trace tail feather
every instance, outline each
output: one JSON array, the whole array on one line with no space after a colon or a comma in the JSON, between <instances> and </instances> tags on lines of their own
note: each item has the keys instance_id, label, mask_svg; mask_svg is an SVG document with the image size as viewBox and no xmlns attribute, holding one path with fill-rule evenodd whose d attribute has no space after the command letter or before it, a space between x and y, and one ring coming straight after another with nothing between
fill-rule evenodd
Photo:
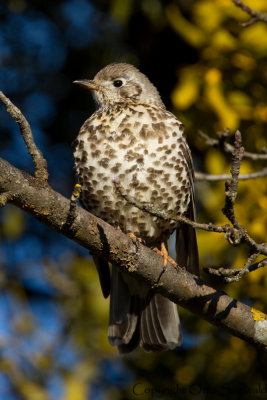
<instances>
[{"instance_id":1,"label":"tail feather","mask_svg":"<svg viewBox=\"0 0 267 400\"><path fill-rule=\"evenodd\" d=\"M127 277L127 284L124 279L124 276L115 265L112 269L110 306L110 316L108 334L110 344L118 346L120 353L128 353L135 349L139 344L143 347L145 351L158 351L172 349L181 343L181 331L177 309L176 305L166 298L158 294L154 294L147 288L146 295L142 290L142 296L137 296L130 293L129 286L129 277Z\"/></svg>"},{"instance_id":2,"label":"tail feather","mask_svg":"<svg viewBox=\"0 0 267 400\"><path fill-rule=\"evenodd\" d=\"M108 334L109 341L111 345L128 344L130 341L137 327L139 311L139 299L135 296L131 296L128 287L123 278L121 273L116 266L112 266L111 290L110 303L110 312Z\"/></svg>"},{"instance_id":3,"label":"tail feather","mask_svg":"<svg viewBox=\"0 0 267 400\"><path fill-rule=\"evenodd\" d=\"M147 351L157 351L173 349L181 344L182 339L180 323L176 305L168 299L158 294L153 294L145 309L141 314L141 322L140 326L141 338L141 346Z\"/></svg>"}]
</instances>

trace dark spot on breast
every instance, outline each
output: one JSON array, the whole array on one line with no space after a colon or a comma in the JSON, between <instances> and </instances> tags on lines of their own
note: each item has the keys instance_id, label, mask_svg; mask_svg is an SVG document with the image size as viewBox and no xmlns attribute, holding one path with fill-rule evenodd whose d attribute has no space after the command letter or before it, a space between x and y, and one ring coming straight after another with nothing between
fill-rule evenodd
<instances>
[{"instance_id":1,"label":"dark spot on breast","mask_svg":"<svg viewBox=\"0 0 267 400\"><path fill-rule=\"evenodd\" d=\"M115 166L111 168L111 172L116 173L120 172L119 171L119 168Z\"/></svg>"},{"instance_id":2,"label":"dark spot on breast","mask_svg":"<svg viewBox=\"0 0 267 400\"><path fill-rule=\"evenodd\" d=\"M77 138L71 143L71 147L74 149L75 149L79 142Z\"/></svg>"},{"instance_id":3,"label":"dark spot on breast","mask_svg":"<svg viewBox=\"0 0 267 400\"><path fill-rule=\"evenodd\" d=\"M147 136L147 132L148 134L147 130L148 124L142 124L142 127L139 133L139 134L142 138L146 138Z\"/></svg>"},{"instance_id":4,"label":"dark spot on breast","mask_svg":"<svg viewBox=\"0 0 267 400\"><path fill-rule=\"evenodd\" d=\"M92 158L95 158L100 156L101 155L101 151L96 149L95 151L91 153Z\"/></svg>"},{"instance_id":5,"label":"dark spot on breast","mask_svg":"<svg viewBox=\"0 0 267 400\"><path fill-rule=\"evenodd\" d=\"M121 135L127 135L131 134L131 132L128 128L124 128L121 133L123 134Z\"/></svg>"},{"instance_id":6,"label":"dark spot on breast","mask_svg":"<svg viewBox=\"0 0 267 400\"><path fill-rule=\"evenodd\" d=\"M84 150L82 153L82 158L81 160L84 164L87 160L88 155L86 151Z\"/></svg>"},{"instance_id":7,"label":"dark spot on breast","mask_svg":"<svg viewBox=\"0 0 267 400\"><path fill-rule=\"evenodd\" d=\"M160 122L158 123L152 123L152 128L159 133L160 132L164 131L165 130L165 126L164 123Z\"/></svg>"},{"instance_id":8,"label":"dark spot on breast","mask_svg":"<svg viewBox=\"0 0 267 400\"><path fill-rule=\"evenodd\" d=\"M99 165L105 168L109 167L108 166L109 160L108 158L104 158L98 161L98 163Z\"/></svg>"}]
</instances>

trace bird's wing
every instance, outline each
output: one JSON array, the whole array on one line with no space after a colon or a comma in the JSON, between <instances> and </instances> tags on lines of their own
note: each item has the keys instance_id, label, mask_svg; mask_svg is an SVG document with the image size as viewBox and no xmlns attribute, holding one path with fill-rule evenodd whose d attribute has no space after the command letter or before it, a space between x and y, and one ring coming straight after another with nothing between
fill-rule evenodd
<instances>
[{"instance_id":1,"label":"bird's wing","mask_svg":"<svg viewBox=\"0 0 267 400\"><path fill-rule=\"evenodd\" d=\"M110 280L111 282L110 275L110 271L108 262L104 260L100 257L93 255L92 256L93 260L96 266L98 273L101 287L104 298L108 297L110 293L110 285L111 287Z\"/></svg>"},{"instance_id":2,"label":"bird's wing","mask_svg":"<svg viewBox=\"0 0 267 400\"><path fill-rule=\"evenodd\" d=\"M184 267L190 272L196 275L199 275L199 264L198 249L195 228L187 224L181 224L176 231L176 252L177 262L179 266ZM183 154L187 162L187 165L190 182L190 200L188 208L186 213L187 214L183 215L191 220L195 221L195 215L194 192L194 172L192 159L190 151L186 141L182 147Z\"/></svg>"}]
</instances>

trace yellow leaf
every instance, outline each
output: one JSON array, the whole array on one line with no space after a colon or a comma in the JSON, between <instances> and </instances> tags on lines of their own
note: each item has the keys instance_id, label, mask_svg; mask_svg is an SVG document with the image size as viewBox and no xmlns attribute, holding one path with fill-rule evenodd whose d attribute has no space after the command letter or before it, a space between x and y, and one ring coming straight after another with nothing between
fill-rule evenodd
<instances>
[{"instance_id":1,"label":"yellow leaf","mask_svg":"<svg viewBox=\"0 0 267 400\"><path fill-rule=\"evenodd\" d=\"M212 0L204 0L195 2L193 7L194 13L194 18L197 24L202 27L202 29L210 33L215 30L220 26L222 21L225 17L225 15L222 11L221 8L216 1Z\"/></svg>"},{"instance_id":2,"label":"yellow leaf","mask_svg":"<svg viewBox=\"0 0 267 400\"><path fill-rule=\"evenodd\" d=\"M3 212L3 216L2 227L3 236L12 239L16 239L20 236L21 236L25 228L25 217L23 213L19 209L14 206L10 205L8 205L4 208Z\"/></svg>"},{"instance_id":3,"label":"yellow leaf","mask_svg":"<svg viewBox=\"0 0 267 400\"><path fill-rule=\"evenodd\" d=\"M199 73L192 68L188 68L181 71L180 74L179 84L175 88L172 94L172 101L175 107L181 110L187 109L195 102L199 95L200 84L200 80Z\"/></svg>"},{"instance_id":4,"label":"yellow leaf","mask_svg":"<svg viewBox=\"0 0 267 400\"><path fill-rule=\"evenodd\" d=\"M232 61L233 65L241 69L249 71L249 70L253 70L257 65L256 60L248 55L240 53L235 53L232 58Z\"/></svg>"},{"instance_id":5,"label":"yellow leaf","mask_svg":"<svg viewBox=\"0 0 267 400\"><path fill-rule=\"evenodd\" d=\"M213 68L207 71L205 78L206 82L205 93L210 105L218 116L220 123L219 127L222 129L229 128L233 130L237 129L239 122L239 116L232 108L228 103L223 92L221 80L221 72L217 69Z\"/></svg>"},{"instance_id":6,"label":"yellow leaf","mask_svg":"<svg viewBox=\"0 0 267 400\"><path fill-rule=\"evenodd\" d=\"M202 30L197 27L189 22L188 20L184 18L176 4L171 3L166 6L165 12L166 10L166 16L174 30L181 36L189 43L194 46L199 47L203 45L206 39L204 34Z\"/></svg>"},{"instance_id":7,"label":"yellow leaf","mask_svg":"<svg viewBox=\"0 0 267 400\"><path fill-rule=\"evenodd\" d=\"M61 400L85 400L88 398L87 395L87 387L88 387L87 383L84 379L79 377L76 373L72 375L68 375L66 380L65 381L65 395L63 399Z\"/></svg>"},{"instance_id":8,"label":"yellow leaf","mask_svg":"<svg viewBox=\"0 0 267 400\"><path fill-rule=\"evenodd\" d=\"M267 27L265 23L258 22L257 24L254 24L241 31L240 35L240 39L241 43L242 44L253 52L260 56L266 56L267 54Z\"/></svg>"},{"instance_id":9,"label":"yellow leaf","mask_svg":"<svg viewBox=\"0 0 267 400\"><path fill-rule=\"evenodd\" d=\"M113 0L111 3L111 13L112 17L123 24L127 22L131 14L132 7L133 5L133 1L131 0L123 0L125 1L117 0Z\"/></svg>"},{"instance_id":10,"label":"yellow leaf","mask_svg":"<svg viewBox=\"0 0 267 400\"><path fill-rule=\"evenodd\" d=\"M209 149L208 151L205 160L205 167L208 173L213 174L219 174L226 173L227 171L227 164L224 156L222 152L216 149Z\"/></svg>"},{"instance_id":11,"label":"yellow leaf","mask_svg":"<svg viewBox=\"0 0 267 400\"><path fill-rule=\"evenodd\" d=\"M177 382L181 385L188 385L192 382L195 377L196 373L195 369L190 365L184 365L179 368L176 373L176 378Z\"/></svg>"},{"instance_id":12,"label":"yellow leaf","mask_svg":"<svg viewBox=\"0 0 267 400\"><path fill-rule=\"evenodd\" d=\"M46 391L40 386L32 382L28 381L27 381L24 379L20 389L25 399L26 400L49 400L50 397Z\"/></svg>"},{"instance_id":13,"label":"yellow leaf","mask_svg":"<svg viewBox=\"0 0 267 400\"><path fill-rule=\"evenodd\" d=\"M241 91L236 90L234 91L229 92L228 97L229 104L232 105L233 109L239 114L240 118L245 119L251 119L253 114L254 107L252 107L252 103L250 97L245 94L245 93Z\"/></svg>"},{"instance_id":14,"label":"yellow leaf","mask_svg":"<svg viewBox=\"0 0 267 400\"><path fill-rule=\"evenodd\" d=\"M255 119L263 122L267 122L267 104L265 103L257 103L254 112Z\"/></svg>"},{"instance_id":15,"label":"yellow leaf","mask_svg":"<svg viewBox=\"0 0 267 400\"><path fill-rule=\"evenodd\" d=\"M215 33L211 39L211 42L214 47L218 50L228 51L232 51L236 49L238 45L238 41L227 31L225 29L221 29Z\"/></svg>"}]
</instances>

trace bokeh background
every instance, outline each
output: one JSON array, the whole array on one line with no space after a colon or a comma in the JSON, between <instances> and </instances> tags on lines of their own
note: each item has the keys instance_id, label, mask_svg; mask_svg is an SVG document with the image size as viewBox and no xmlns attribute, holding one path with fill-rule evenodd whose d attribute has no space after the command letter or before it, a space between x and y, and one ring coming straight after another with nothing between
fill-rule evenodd
<instances>
[{"instance_id":1,"label":"bokeh background","mask_svg":"<svg viewBox=\"0 0 267 400\"><path fill-rule=\"evenodd\" d=\"M267 146L267 24L257 23L245 28L240 25L249 17L229 0L64 0L58 1L2 0L0 4L0 88L23 112L30 123L37 143L48 162L51 186L69 198L75 184L71 144L84 120L94 111L94 104L89 94L71 83L75 79L92 78L99 69L112 62L129 62L141 69L158 88L166 105L185 125L195 164L196 170L216 174L229 172L230 156L207 146L197 133L199 129L213 136L229 127L232 134L237 128L241 130L246 149L257 153ZM247 343L228 335L189 312L180 309L184 336L182 348L160 354L146 354L140 349L123 358L107 342L108 301L103 299L95 269L86 250L43 225L13 206L7 206L1 210L0 279L0 400L16 400L155 399L236 399L265 398L267 390L266 358ZM240 221L257 241L266 242L267 208L267 178L240 183L236 210ZM230 247L221 235L198 231L201 267L241 267L249 255L244 245L236 249ZM1 156L20 168L32 173L32 163L15 123L0 103L0 136ZM247 276L240 282L225 286L209 281L232 296L263 311L267 309L266 270L262 269ZM224 183L198 182L196 186L198 221L225 223L221 210L224 204ZM262 169L263 164L245 159L242 166L242 173ZM267 11L267 0L247 0L246 4L259 11Z\"/></svg>"}]
</instances>

